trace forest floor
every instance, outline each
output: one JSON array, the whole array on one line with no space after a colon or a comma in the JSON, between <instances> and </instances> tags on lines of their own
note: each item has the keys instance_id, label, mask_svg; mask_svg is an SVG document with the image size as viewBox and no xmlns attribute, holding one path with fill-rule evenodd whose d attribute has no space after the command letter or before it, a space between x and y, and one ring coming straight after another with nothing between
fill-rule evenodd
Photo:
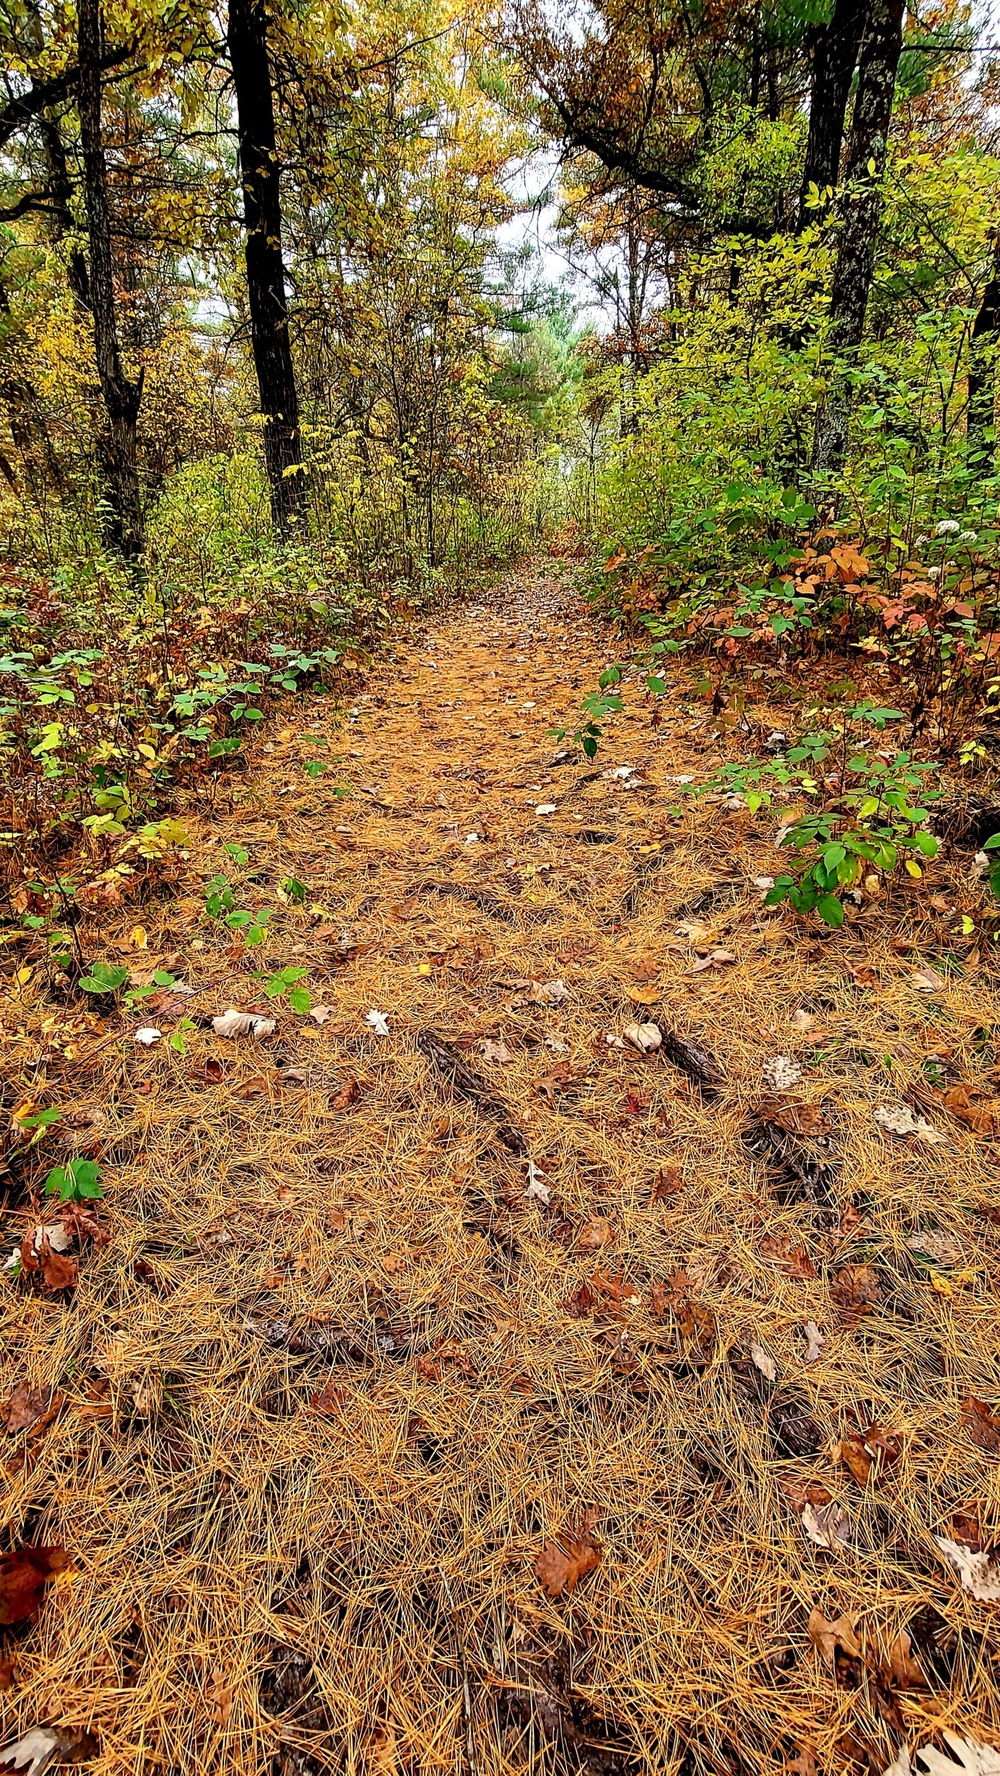
<instances>
[{"instance_id":1,"label":"forest floor","mask_svg":"<svg viewBox=\"0 0 1000 1776\"><path fill-rule=\"evenodd\" d=\"M992 1107L1000 997L992 952L955 932L983 900L966 855L946 856L924 895L871 902L836 933L765 908L757 877L776 873L775 819L707 799L678 808L677 779L702 774L732 746L679 676L659 722L637 680L593 765L554 743L603 665L609 642L557 563L544 562L398 640L341 719L318 703L265 737L226 809L191 814L187 875L172 898L102 914L100 941L144 979L164 967L197 991L104 1019L57 1009L21 985L3 1016L18 1087L63 1111L39 1150L50 1165L66 1137L103 1164L102 1237L82 1246L76 1287L3 1286L0 1370L9 1542L62 1550L34 1621L0 1634L0 1743L40 1726L99 1776L150 1773L466 1772L470 1775L884 1771L896 1754L956 1734L1000 1741L993 1542L1000 1528L997 1320L1000 1195ZM205 911L205 884L224 870L241 906L272 911L267 948L248 949ZM180 1021L234 1008L277 1016L274 1033L227 1038L199 1025L171 1049ZM312 1012L269 1006L252 969L307 968ZM644 1055L625 1032L647 1023L664 1039ZM23 1200L2 1219L15 1244L26 1230Z\"/></svg>"}]
</instances>

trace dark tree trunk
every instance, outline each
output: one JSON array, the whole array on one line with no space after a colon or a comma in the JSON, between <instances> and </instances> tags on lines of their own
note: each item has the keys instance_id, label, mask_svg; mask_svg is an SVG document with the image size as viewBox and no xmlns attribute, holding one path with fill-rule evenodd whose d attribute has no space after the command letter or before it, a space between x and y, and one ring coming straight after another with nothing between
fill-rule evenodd
<instances>
[{"instance_id":1,"label":"dark tree trunk","mask_svg":"<svg viewBox=\"0 0 1000 1776\"><path fill-rule=\"evenodd\" d=\"M821 27L813 50L808 137L799 203L798 226L799 232L816 218L816 212L807 205L810 186L814 184L820 193L838 186L847 105L861 40L869 9L869 0L836 0L829 23Z\"/></svg>"},{"instance_id":2,"label":"dark tree trunk","mask_svg":"<svg viewBox=\"0 0 1000 1776\"><path fill-rule=\"evenodd\" d=\"M898 63L902 45L904 0L873 0L867 32L862 47L845 176L845 192L839 207L840 232L831 299L831 324L828 347L832 368L826 399L817 417L812 470L821 476L840 469L846 454L851 401L850 367L863 336L882 205L882 184Z\"/></svg>"},{"instance_id":3,"label":"dark tree trunk","mask_svg":"<svg viewBox=\"0 0 1000 1776\"><path fill-rule=\"evenodd\" d=\"M246 238L245 255L252 348L264 424L263 441L274 526L284 535L301 512L303 497L298 400L291 352L281 234L281 209L273 94L267 42L267 18L263 0L230 0L228 43L236 98L239 147Z\"/></svg>"},{"instance_id":4,"label":"dark tree trunk","mask_svg":"<svg viewBox=\"0 0 1000 1776\"><path fill-rule=\"evenodd\" d=\"M967 438L970 457L977 457L984 472L988 472L996 460L995 440L996 370L997 352L1000 345L1000 229L994 237L991 269L971 333L968 377Z\"/></svg>"},{"instance_id":5,"label":"dark tree trunk","mask_svg":"<svg viewBox=\"0 0 1000 1776\"><path fill-rule=\"evenodd\" d=\"M118 340L106 167L102 133L101 65L103 41L100 0L78 0L79 85L78 98L89 245L89 304L93 320L97 368L106 414L106 425L100 445L110 517L106 527L108 542L131 561L142 553L144 539L138 468L137 425L144 376L132 382L123 370Z\"/></svg>"},{"instance_id":6,"label":"dark tree trunk","mask_svg":"<svg viewBox=\"0 0 1000 1776\"><path fill-rule=\"evenodd\" d=\"M65 145L58 121L51 114L44 114L40 120L40 131L48 171L47 186L54 214L51 219L53 237L60 242L74 235L76 226L71 207L72 187ZM85 256L78 246L72 245L67 260L67 276L73 296L81 308L90 310L89 274Z\"/></svg>"}]
</instances>

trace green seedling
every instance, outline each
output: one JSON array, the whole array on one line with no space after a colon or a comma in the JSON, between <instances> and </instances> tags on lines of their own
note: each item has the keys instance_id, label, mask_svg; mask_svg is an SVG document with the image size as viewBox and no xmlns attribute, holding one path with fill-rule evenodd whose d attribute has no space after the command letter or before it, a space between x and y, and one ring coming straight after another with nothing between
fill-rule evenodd
<instances>
[{"instance_id":1,"label":"green seedling","mask_svg":"<svg viewBox=\"0 0 1000 1776\"><path fill-rule=\"evenodd\" d=\"M57 1195L62 1202L100 1199L104 1194L99 1180L101 1168L97 1162L82 1158L73 1158L64 1166L56 1166L49 1172L45 1185L46 1194L52 1196Z\"/></svg>"}]
</instances>

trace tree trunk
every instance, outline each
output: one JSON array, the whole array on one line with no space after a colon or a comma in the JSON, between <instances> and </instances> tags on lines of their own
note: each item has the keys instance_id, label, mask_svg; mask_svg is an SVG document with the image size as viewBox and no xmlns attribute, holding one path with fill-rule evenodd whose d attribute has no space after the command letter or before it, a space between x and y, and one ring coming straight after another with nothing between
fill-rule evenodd
<instances>
[{"instance_id":1,"label":"tree trunk","mask_svg":"<svg viewBox=\"0 0 1000 1776\"><path fill-rule=\"evenodd\" d=\"M103 34L99 0L78 0L79 87L78 98L89 245L89 303L93 319L96 363L108 423L100 445L110 517L106 525L107 541L131 561L142 553L144 538L138 471L137 424L144 374L133 384L123 369L118 341L106 168L102 132L101 62Z\"/></svg>"},{"instance_id":2,"label":"tree trunk","mask_svg":"<svg viewBox=\"0 0 1000 1776\"><path fill-rule=\"evenodd\" d=\"M898 63L902 45L904 0L873 0L867 33L862 47L845 176L845 189L839 206L840 234L832 288L828 349L832 367L826 399L817 417L812 466L815 474L826 475L841 468L846 454L851 400L850 367L862 339L873 272L882 201L882 184Z\"/></svg>"},{"instance_id":3,"label":"tree trunk","mask_svg":"<svg viewBox=\"0 0 1000 1776\"><path fill-rule=\"evenodd\" d=\"M245 256L252 349L264 422L263 444L273 523L280 533L286 535L303 508L298 400L291 352L281 235L281 209L273 94L267 42L267 18L263 0L230 0L228 44L236 98L240 165L244 200Z\"/></svg>"},{"instance_id":4,"label":"tree trunk","mask_svg":"<svg viewBox=\"0 0 1000 1776\"><path fill-rule=\"evenodd\" d=\"M995 440L996 365L1000 334L1000 229L994 236L991 268L971 334L968 377L967 420L967 443L970 458L978 458L983 472L990 472L996 460Z\"/></svg>"},{"instance_id":5,"label":"tree trunk","mask_svg":"<svg viewBox=\"0 0 1000 1776\"><path fill-rule=\"evenodd\" d=\"M861 40L869 9L869 0L836 0L829 23L821 28L814 47L808 133L798 212L798 232L802 231L817 215L807 204L810 186L815 185L819 192L836 188L838 184L847 104Z\"/></svg>"}]
</instances>

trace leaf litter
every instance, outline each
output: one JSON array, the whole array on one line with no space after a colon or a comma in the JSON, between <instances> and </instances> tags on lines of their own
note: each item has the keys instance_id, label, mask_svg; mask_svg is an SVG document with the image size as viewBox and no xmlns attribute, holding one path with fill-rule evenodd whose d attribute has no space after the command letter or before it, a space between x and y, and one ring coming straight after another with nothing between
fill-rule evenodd
<instances>
[{"instance_id":1,"label":"leaf litter","mask_svg":"<svg viewBox=\"0 0 1000 1776\"><path fill-rule=\"evenodd\" d=\"M493 1776L493 1707L516 1690L544 1756L560 1731L546 1712L551 1659L564 1651L601 1720L627 1724L628 1767L770 1771L808 1741L823 1776L852 1768L837 1711L850 1708L856 1740L890 1751L880 1689L912 1687L930 1660L915 1624L929 1602L985 1633L1000 1603L994 1520L954 1504L987 1495L995 1466L990 1331L998 1304L987 1153L997 989L985 966L915 995L881 926L864 913L822 943L789 913L763 915L750 882L775 865L745 810L733 811L731 860L697 806L678 822L653 790L615 819L615 844L584 841L464 780L460 794L445 768L491 763L498 783L539 781L547 756L541 728L517 743L497 720L443 748L416 703L432 672L409 666L372 679L389 706L365 705L352 737L395 808L427 803L411 824L359 806L348 857L326 821L291 818L277 753L256 760L254 814L218 805L217 824L275 881L295 871L337 922L326 929L291 905L275 914L274 961L303 963L328 1020L255 1012L245 964L208 933L197 959L201 991L248 1022L227 1050L198 1015L183 1066L131 1044L132 1017L94 1027L60 1010L53 1047L28 990L29 1040L47 1055L47 1103L101 1106L107 1125L83 1136L103 1161L111 1251L64 1251L86 1283L72 1292L4 1278L3 1400L51 1384L66 1394L56 1429L30 1445L45 1416L5 1436L11 1524L46 1506L44 1540L80 1548L85 1582L42 1588L38 1617L17 1629L25 1708L11 1739L50 1719L29 1698L66 1694L114 1724L114 1759L172 1766L181 1742L207 1752L224 1716L227 1768L246 1776L258 1756L240 1684L217 1649L245 1644L248 1595L272 1622L306 1620L318 1684L343 1702L323 1741L326 1761L374 1760L345 1722L368 1720L393 1696L395 1763L454 1758L462 1692L454 1633L435 1605L443 1572L463 1612L476 1761ZM490 692L501 650L540 594L526 575L476 621L446 615L436 678ZM673 910L721 875L740 878L719 934L739 961L687 974ZM513 669L546 711L541 653L587 671L604 644L565 594L551 592L560 636ZM143 1527L143 1634L116 1690L102 1660L131 1641L119 1555L122 1499ZM685 773L705 744L683 695L665 700L650 782ZM61 1139L52 1131L16 1165L7 1251L46 1219L30 1202ZM288 1071L306 1070L310 1089L239 1096L268 1021ZM856 1629L864 1671L844 1633L820 1690L805 1623L813 1600ZM587 1084L564 1117L536 1090L563 1038ZM182 893L143 904L151 955L189 941ZM881 1129L871 1110L884 1097L949 1130L948 1147ZM190 1532L181 1480L200 1472L194 1426L226 1450L226 1473L204 1483ZM778 1376L739 1393L728 1360L754 1329ZM463 895L418 893L428 872L472 878L473 861L509 917ZM161 1409L136 1423L146 1352L169 1371ZM962 1655L952 1683L930 1676L948 1720L970 1721ZM413 1041L427 1027L470 1069L476 1094ZM872 1465L864 1484L830 1450L850 1432L848 1410ZM788 1046L803 1079L761 1084L762 1057ZM952 1047L928 1101L911 1089L922 1056ZM631 1018L661 1030L661 1047L644 1057L618 1033ZM209 1191L224 1197L229 1244L206 1245ZM875 1425L905 1441L899 1462L872 1455ZM779 1684L747 1652L787 1646ZM951 1234L964 1253L917 1248L924 1229ZM597 783L593 833L607 835L609 783ZM771 1130L759 1155L740 1136L755 1115ZM297 1748L313 1733L304 1702L288 1723ZM367 1007L383 1007L392 1042L363 1025ZM433 806L440 785L456 810L454 835ZM530 992L558 980L569 996L549 1006ZM425 926L396 916L402 883ZM504 1146L489 1099L526 1150ZM196 1555L200 1607L182 1606ZM302 1568L270 1560L273 1548L302 1550ZM781 1487L793 1474L807 1492L792 1509ZM566 1760L604 1756L567 1740ZM651 846L658 865L630 895ZM88 1353L67 1383L66 1350ZM539 1626L561 1617L565 1648ZM494 834L466 852L465 828ZM932 1287L922 1256L955 1291ZM173 1014L144 1001L154 1028Z\"/></svg>"}]
</instances>

